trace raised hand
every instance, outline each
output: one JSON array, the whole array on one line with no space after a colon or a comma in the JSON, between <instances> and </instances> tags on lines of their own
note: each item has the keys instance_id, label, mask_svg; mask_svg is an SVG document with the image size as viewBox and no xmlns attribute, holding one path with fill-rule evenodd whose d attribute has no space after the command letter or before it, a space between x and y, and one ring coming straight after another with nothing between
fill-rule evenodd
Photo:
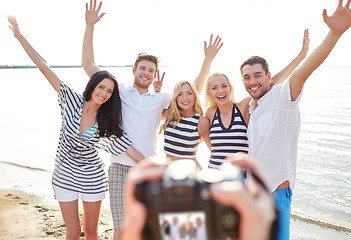
<instances>
[{"instance_id":1,"label":"raised hand","mask_svg":"<svg viewBox=\"0 0 351 240\"><path fill-rule=\"evenodd\" d=\"M216 38L214 42L212 44L213 38L213 34L211 34L210 40L208 46L205 40L204 43L204 47L205 57L210 58L211 60L215 57L222 46L223 44L223 42L221 42L221 39L218 35Z\"/></svg>"},{"instance_id":2,"label":"raised hand","mask_svg":"<svg viewBox=\"0 0 351 240\"><path fill-rule=\"evenodd\" d=\"M163 73L161 79L160 76L159 69L157 72L157 79L153 81L153 85L155 93L156 92L160 92L162 88L164 76L165 76L165 72Z\"/></svg>"},{"instance_id":3,"label":"raised hand","mask_svg":"<svg viewBox=\"0 0 351 240\"><path fill-rule=\"evenodd\" d=\"M13 33L15 37L19 42L25 51L31 59L37 66L53 87L58 94L60 94L60 91L61 81L56 75L50 68L46 61L40 55L30 44L22 34L21 34L15 17L8 15L8 20L11 25L12 26L9 26Z\"/></svg>"},{"instance_id":4,"label":"raised hand","mask_svg":"<svg viewBox=\"0 0 351 240\"><path fill-rule=\"evenodd\" d=\"M94 25L96 23L106 14L104 13L103 13L99 15L99 12L101 8L102 4L102 2L101 1L96 9L96 0L94 0L94 2L91 1L93 0L90 0L90 4L89 6L87 2L86 5L86 10L85 17L86 23L87 25L92 24Z\"/></svg>"},{"instance_id":5,"label":"raised hand","mask_svg":"<svg viewBox=\"0 0 351 240\"><path fill-rule=\"evenodd\" d=\"M15 37L18 38L20 35L21 34L19 28L15 17L10 15L6 16L8 17L8 21L10 22L11 26L8 27L12 30L12 31Z\"/></svg>"},{"instance_id":6,"label":"raised hand","mask_svg":"<svg viewBox=\"0 0 351 240\"><path fill-rule=\"evenodd\" d=\"M323 11L323 17L324 21L332 31L334 31L338 34L343 34L351 25L351 10L350 8L351 0L348 0L344 8L343 5L343 0L339 0L339 3L335 12L330 16L327 15L327 12L325 8Z\"/></svg>"},{"instance_id":7,"label":"raised hand","mask_svg":"<svg viewBox=\"0 0 351 240\"><path fill-rule=\"evenodd\" d=\"M309 33L308 29L306 29L304 30L303 45L300 53L301 57L305 58L307 55L309 48L309 44L310 40L309 37Z\"/></svg>"}]
</instances>

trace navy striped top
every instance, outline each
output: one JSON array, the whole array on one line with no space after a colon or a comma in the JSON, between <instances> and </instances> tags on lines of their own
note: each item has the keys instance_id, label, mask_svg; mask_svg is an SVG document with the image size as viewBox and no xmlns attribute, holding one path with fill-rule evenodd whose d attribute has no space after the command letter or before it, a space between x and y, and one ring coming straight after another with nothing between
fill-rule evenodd
<instances>
[{"instance_id":1,"label":"navy striped top","mask_svg":"<svg viewBox=\"0 0 351 240\"><path fill-rule=\"evenodd\" d=\"M179 123L175 127L171 122L164 131L164 152L170 155L183 158L195 158L198 146L200 142L200 137L198 133L198 123L201 114L197 113L193 116L188 118L182 118Z\"/></svg>"},{"instance_id":2,"label":"navy striped top","mask_svg":"<svg viewBox=\"0 0 351 240\"><path fill-rule=\"evenodd\" d=\"M235 103L233 103L232 117L230 125L226 129L224 126L221 119L219 108L217 109L210 127L211 154L208 166L214 168L218 168L222 163L226 161L224 157L232 155L237 152L241 152L248 153L248 148L247 127L243 117L239 109Z\"/></svg>"},{"instance_id":3,"label":"navy striped top","mask_svg":"<svg viewBox=\"0 0 351 240\"><path fill-rule=\"evenodd\" d=\"M104 165L99 156L97 149L102 149L117 156L124 151L132 144L125 134L120 138L114 137L104 138L100 138L98 128L88 140L82 139L80 135L80 123L84 98L75 92L61 81L59 100L59 104L61 108L62 121L62 125L60 133L59 143L56 155L55 164L52 180L52 184L61 188L77 192L89 194L94 194L107 191L107 182L104 170Z\"/></svg>"}]
</instances>

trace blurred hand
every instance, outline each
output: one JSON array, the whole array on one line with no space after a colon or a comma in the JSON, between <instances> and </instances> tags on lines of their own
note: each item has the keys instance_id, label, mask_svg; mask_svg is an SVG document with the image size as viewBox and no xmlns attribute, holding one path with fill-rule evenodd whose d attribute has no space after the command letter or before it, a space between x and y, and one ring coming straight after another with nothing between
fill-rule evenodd
<instances>
[{"instance_id":1,"label":"blurred hand","mask_svg":"<svg viewBox=\"0 0 351 240\"><path fill-rule=\"evenodd\" d=\"M150 159L144 159L140 164L140 165L134 168L129 172L128 177L126 191L126 206L124 224L124 228L122 238L124 240L142 240L142 233L144 226L146 222L147 212L145 207L142 202L137 201L134 194L135 188L136 183L140 181L153 181L162 178L166 165L161 165L154 162Z\"/></svg>"},{"instance_id":2,"label":"blurred hand","mask_svg":"<svg viewBox=\"0 0 351 240\"><path fill-rule=\"evenodd\" d=\"M267 240L270 236L271 225L275 217L274 206L274 202L271 194L266 191L259 182L253 182L245 186L239 182L228 182L212 184L210 189L211 195L215 200L223 205L232 206L237 210L240 215L240 233L239 240ZM141 240L144 226L146 222L147 212L145 207L142 203L137 201L134 195L135 186L138 181L152 181L161 179L167 166L163 165L157 164L150 160L144 160L140 166L132 169L128 176L126 195L125 228L123 234L123 240ZM228 158L231 163L247 169L254 173L262 179L261 169L244 154L239 154Z\"/></svg>"},{"instance_id":3,"label":"blurred hand","mask_svg":"<svg viewBox=\"0 0 351 240\"><path fill-rule=\"evenodd\" d=\"M237 210L240 216L239 236L239 240L265 240L270 239L270 233L272 224L275 218L274 200L271 194L264 188L260 182L252 181L245 186L240 182L228 182L213 184L211 186L211 192L212 196L215 200L223 205L232 206ZM263 176L262 171L256 163L250 160L246 154L239 153L225 159L235 165L237 165L252 172L262 180Z\"/></svg>"}]
</instances>

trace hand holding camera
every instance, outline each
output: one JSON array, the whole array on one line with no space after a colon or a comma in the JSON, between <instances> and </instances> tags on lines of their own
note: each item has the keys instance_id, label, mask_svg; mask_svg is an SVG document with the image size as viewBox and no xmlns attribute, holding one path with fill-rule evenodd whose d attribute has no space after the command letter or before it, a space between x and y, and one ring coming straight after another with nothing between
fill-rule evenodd
<instances>
[{"instance_id":1,"label":"hand holding camera","mask_svg":"<svg viewBox=\"0 0 351 240\"><path fill-rule=\"evenodd\" d=\"M168 165L161 165L146 161L143 165L135 169L130 173L127 185L127 201L125 221L125 230L122 239L181 239L185 237L199 240L216 239L271 239L271 227L275 217L275 210L272 196L264 188L258 168L255 164L247 159L247 155L239 154L228 159L233 165L229 163L223 165L221 170L210 169L205 171L199 171L191 160L180 160L172 162ZM243 176L244 168L252 173L253 178L259 180L248 183Z\"/></svg>"}]
</instances>

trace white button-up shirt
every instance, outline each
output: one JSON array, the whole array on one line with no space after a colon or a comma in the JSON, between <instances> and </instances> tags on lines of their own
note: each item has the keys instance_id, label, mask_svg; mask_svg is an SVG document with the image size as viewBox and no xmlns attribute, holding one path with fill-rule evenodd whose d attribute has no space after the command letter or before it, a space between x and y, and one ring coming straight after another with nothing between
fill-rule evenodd
<instances>
[{"instance_id":1,"label":"white button-up shirt","mask_svg":"<svg viewBox=\"0 0 351 240\"><path fill-rule=\"evenodd\" d=\"M249 155L259 161L267 176L268 180L268 187L271 192L275 191L280 184L288 180L292 189L294 188L296 176L297 152L298 139L300 128L300 116L298 103L301 97L302 91L295 101L291 101L289 80L285 80L283 83L276 85L268 92L257 101L257 106L252 100L250 103L250 118L248 127Z\"/></svg>"},{"instance_id":2,"label":"white button-up shirt","mask_svg":"<svg viewBox=\"0 0 351 240\"><path fill-rule=\"evenodd\" d=\"M127 133L128 137L132 142L133 147L137 149L144 157L148 157L156 155L156 151L157 135L156 131L160 122L162 111L168 108L170 103L170 95L166 93L159 93L149 92L142 94L139 93L137 89L131 86L125 87L123 83L118 83L122 106L122 128ZM111 155L111 162L118 163L129 166L135 166L136 164L125 152L117 157Z\"/></svg>"}]
</instances>

